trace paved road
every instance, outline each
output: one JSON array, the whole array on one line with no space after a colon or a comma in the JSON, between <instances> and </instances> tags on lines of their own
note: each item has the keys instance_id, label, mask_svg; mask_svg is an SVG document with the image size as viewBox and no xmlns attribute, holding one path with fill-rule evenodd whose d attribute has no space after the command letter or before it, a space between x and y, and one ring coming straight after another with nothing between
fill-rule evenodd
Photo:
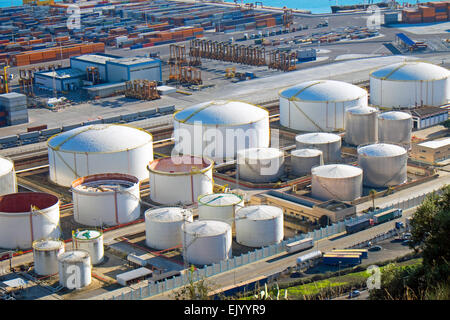
<instances>
[{"instance_id":1,"label":"paved road","mask_svg":"<svg viewBox=\"0 0 450 320\"><path fill-rule=\"evenodd\" d=\"M358 297L351 298L351 300L364 300L368 300L369 296L369 291L367 290L360 290L360 294L361 293ZM348 292L347 294L333 299L331 300L350 300L348 297Z\"/></svg>"}]
</instances>

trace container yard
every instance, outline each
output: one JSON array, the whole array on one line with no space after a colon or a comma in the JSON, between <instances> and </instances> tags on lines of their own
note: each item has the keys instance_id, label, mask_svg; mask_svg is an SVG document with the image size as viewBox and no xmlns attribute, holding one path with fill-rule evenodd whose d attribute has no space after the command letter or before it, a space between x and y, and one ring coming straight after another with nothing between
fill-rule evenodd
<instances>
[{"instance_id":1,"label":"container yard","mask_svg":"<svg viewBox=\"0 0 450 320\"><path fill-rule=\"evenodd\" d=\"M253 263L261 259L276 263L289 260L301 270L321 264L341 267L361 265L368 256L367 249L349 249L355 235L365 241L371 232L401 221L407 210L388 207L396 195L406 200L424 186L443 184L449 179L445 167L448 157L422 164L417 148L449 136L442 126L450 101L448 48L440 32L424 37L405 30L407 24L444 23L450 14L448 2L427 2L414 7L383 8L384 22L378 29L367 28L364 14L355 7L345 14L336 6L329 15L315 15L296 10L234 4L160 0L148 1L96 0L77 3L81 11L79 28L66 23L69 1L50 1L0 9L0 299L123 299L124 290L156 289L147 297L161 297L187 278L192 265L197 276L205 270L205 278L247 265L255 274L269 274ZM349 242L332 250L319 248L319 240L331 237ZM15 288L4 290L4 282L12 278L27 282L27 288ZM425 129L416 126L428 116L424 108L433 108L433 122ZM74 267L81 271L76 286L69 278ZM129 299L146 299L142 294Z\"/></svg>"}]
</instances>

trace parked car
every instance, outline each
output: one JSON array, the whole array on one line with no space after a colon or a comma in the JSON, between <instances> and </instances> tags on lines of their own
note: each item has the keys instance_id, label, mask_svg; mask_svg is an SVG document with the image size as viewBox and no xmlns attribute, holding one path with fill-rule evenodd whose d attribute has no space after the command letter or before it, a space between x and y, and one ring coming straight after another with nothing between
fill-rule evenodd
<instances>
[{"instance_id":1,"label":"parked car","mask_svg":"<svg viewBox=\"0 0 450 320\"><path fill-rule=\"evenodd\" d=\"M360 294L361 294L359 290L355 290L351 292L350 292L348 297L349 299L360 296Z\"/></svg>"},{"instance_id":2,"label":"parked car","mask_svg":"<svg viewBox=\"0 0 450 320\"><path fill-rule=\"evenodd\" d=\"M377 245L373 246L372 246L367 250L372 251L379 251L383 248L381 246Z\"/></svg>"}]
</instances>

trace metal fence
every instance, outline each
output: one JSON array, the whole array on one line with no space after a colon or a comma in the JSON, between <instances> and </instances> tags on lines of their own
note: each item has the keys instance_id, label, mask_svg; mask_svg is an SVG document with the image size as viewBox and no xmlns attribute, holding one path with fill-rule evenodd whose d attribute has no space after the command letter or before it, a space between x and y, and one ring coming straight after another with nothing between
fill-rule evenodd
<instances>
[{"instance_id":1,"label":"metal fence","mask_svg":"<svg viewBox=\"0 0 450 320\"><path fill-rule=\"evenodd\" d=\"M311 238L315 241L344 232L346 224L352 222L359 221L366 218L373 218L374 215L393 208L399 208L405 210L417 206L423 201L427 194L422 195L392 204L388 206L372 212L357 217L353 217L310 232L306 234L301 234L288 239L276 244L258 249L211 265L206 265L195 270L192 275L192 281L197 281L209 277L258 261L285 251L286 244L306 238ZM130 288L131 291L109 298L113 300L133 300L146 298L172 290L183 286L189 283L189 276L187 273L179 276L156 283L150 283L139 286L141 287ZM388 233L376 236L380 239L393 236Z\"/></svg>"}]
</instances>

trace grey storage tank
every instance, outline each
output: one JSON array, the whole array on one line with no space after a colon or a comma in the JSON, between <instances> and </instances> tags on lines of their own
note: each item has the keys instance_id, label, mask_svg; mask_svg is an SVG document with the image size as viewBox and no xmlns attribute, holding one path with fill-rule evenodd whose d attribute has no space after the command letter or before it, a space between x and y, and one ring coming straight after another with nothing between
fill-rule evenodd
<instances>
[{"instance_id":1,"label":"grey storage tank","mask_svg":"<svg viewBox=\"0 0 450 320\"><path fill-rule=\"evenodd\" d=\"M409 113L397 111L391 111L380 114L378 118L378 139L380 143L389 143L400 144L405 146L409 149L411 143L412 127L413 122L412 117Z\"/></svg>"},{"instance_id":2,"label":"grey storage tank","mask_svg":"<svg viewBox=\"0 0 450 320\"><path fill-rule=\"evenodd\" d=\"M323 151L316 149L296 149L291 152L291 173L298 176L303 176L311 174L311 168L322 165L324 164L323 159Z\"/></svg>"},{"instance_id":3,"label":"grey storage tank","mask_svg":"<svg viewBox=\"0 0 450 320\"><path fill-rule=\"evenodd\" d=\"M323 159L324 163L328 163L339 162L341 159L341 137L335 134L323 132L319 132L315 133L310 133L297 135L295 138L296 142L296 149L317 149L323 151Z\"/></svg>"},{"instance_id":4,"label":"grey storage tank","mask_svg":"<svg viewBox=\"0 0 450 320\"><path fill-rule=\"evenodd\" d=\"M371 187L386 187L401 184L407 181L407 159L408 157L406 149L400 146L391 144L379 143L359 147L357 150L358 154L358 164L363 170L363 185Z\"/></svg>"},{"instance_id":5,"label":"grey storage tank","mask_svg":"<svg viewBox=\"0 0 450 320\"><path fill-rule=\"evenodd\" d=\"M378 141L378 116L377 109L372 107L364 106L360 106L351 108L346 111L345 124L346 131L345 136L345 140L348 144L357 146L362 144L375 143Z\"/></svg>"}]
</instances>

